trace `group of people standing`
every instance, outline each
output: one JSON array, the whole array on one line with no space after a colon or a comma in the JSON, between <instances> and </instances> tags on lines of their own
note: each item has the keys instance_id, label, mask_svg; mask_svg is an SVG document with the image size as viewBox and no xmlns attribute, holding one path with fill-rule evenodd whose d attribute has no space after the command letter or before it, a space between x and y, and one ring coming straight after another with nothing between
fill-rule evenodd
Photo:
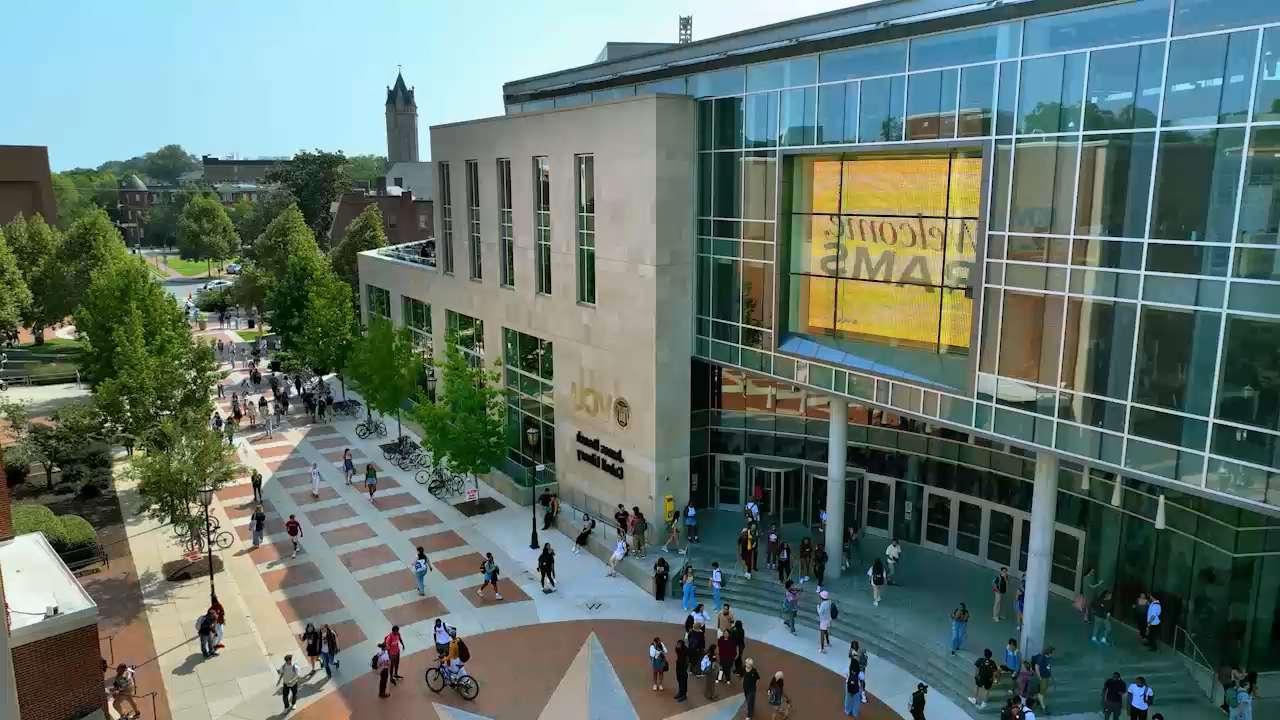
<instances>
[{"instance_id":1,"label":"group of people standing","mask_svg":"<svg viewBox=\"0 0 1280 720\"><path fill-rule=\"evenodd\" d=\"M708 617L703 604L698 603L690 610L685 619L683 636L675 642L673 650L675 663L674 670L677 685L674 699L678 702L687 701L689 676L704 682L704 698L713 701L719 699L720 686L730 687L739 682L745 699L746 719L756 719L756 702L761 675L753 659L746 656L746 636L742 621L736 618L728 604L724 604L712 615ZM784 720L791 717L791 702L785 691L783 672L777 671L770 680L766 694L766 703L772 707L772 720ZM659 637L654 637L649 649L654 691L664 691L665 674L671 670L667 647Z\"/></svg>"}]
</instances>

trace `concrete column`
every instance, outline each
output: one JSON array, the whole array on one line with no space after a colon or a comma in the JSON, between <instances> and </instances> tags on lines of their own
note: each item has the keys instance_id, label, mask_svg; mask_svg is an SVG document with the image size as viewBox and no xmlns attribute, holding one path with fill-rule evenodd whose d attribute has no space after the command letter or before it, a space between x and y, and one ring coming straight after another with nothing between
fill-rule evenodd
<instances>
[{"instance_id":1,"label":"concrete column","mask_svg":"<svg viewBox=\"0 0 1280 720\"><path fill-rule=\"evenodd\" d=\"M1056 500L1058 485L1058 463L1056 457L1048 453L1042 452L1037 454L1028 547L1027 569L1024 577L1025 587L1024 621L1020 642L1023 658L1029 658L1043 649L1045 632L1056 515Z\"/></svg>"},{"instance_id":2,"label":"concrete column","mask_svg":"<svg viewBox=\"0 0 1280 720\"><path fill-rule=\"evenodd\" d=\"M825 548L829 558L826 567L826 577L837 577L841 574L842 538L844 529L845 491L845 474L848 438L848 403L846 399L833 397L830 401L830 417L828 451L826 509L827 514Z\"/></svg>"}]
</instances>

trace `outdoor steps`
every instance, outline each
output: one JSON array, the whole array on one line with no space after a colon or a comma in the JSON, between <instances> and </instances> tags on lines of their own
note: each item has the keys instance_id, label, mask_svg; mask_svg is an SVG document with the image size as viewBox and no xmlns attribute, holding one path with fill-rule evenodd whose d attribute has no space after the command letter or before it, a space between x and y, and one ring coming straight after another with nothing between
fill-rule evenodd
<instances>
[{"instance_id":1,"label":"outdoor steps","mask_svg":"<svg viewBox=\"0 0 1280 720\"><path fill-rule=\"evenodd\" d=\"M840 615L832 625L833 653L846 655L851 639L858 639L866 651L911 673L953 700L974 717L997 716L1014 683L1006 676L993 689L986 709L981 711L965 700L973 694L973 662L981 651L970 643L955 656L950 655L946 636L931 640L892 632L865 597L849 598L835 597ZM1100 685L1113 668L1098 668L1095 658L1084 659L1061 656L1055 657L1054 680L1048 705L1054 715L1100 711ZM1128 679L1142 674L1157 691L1161 708L1181 703L1204 704L1208 701L1177 658L1167 653L1137 662L1124 662L1117 669ZM782 586L767 568L750 579L725 571L722 599L733 606L781 619ZM817 628L816 599L813 583L805 583L796 625ZM699 573L696 582L698 600L709 605L710 585L705 573ZM868 688L875 694L875 659L868 669ZM674 603L680 603L679 583L672 583ZM992 648L998 662L1003 648ZM747 627L749 648L752 629ZM890 593L884 603L893 602Z\"/></svg>"}]
</instances>

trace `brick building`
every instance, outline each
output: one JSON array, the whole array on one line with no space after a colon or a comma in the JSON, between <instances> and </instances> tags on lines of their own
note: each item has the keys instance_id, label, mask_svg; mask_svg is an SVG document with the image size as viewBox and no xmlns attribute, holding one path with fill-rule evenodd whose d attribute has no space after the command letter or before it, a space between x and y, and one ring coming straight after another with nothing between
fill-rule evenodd
<instances>
[{"instance_id":1,"label":"brick building","mask_svg":"<svg viewBox=\"0 0 1280 720\"><path fill-rule=\"evenodd\" d=\"M335 247L344 237L348 225L369 205L377 204L381 211L388 243L394 245L430 239L434 237L434 222L432 201L424 198L416 198L411 191L389 190L380 179L379 188L369 193L357 191L344 193L335 204L334 219L330 229L330 247Z\"/></svg>"},{"instance_id":2,"label":"brick building","mask_svg":"<svg viewBox=\"0 0 1280 720\"><path fill-rule=\"evenodd\" d=\"M203 155L201 159L204 183L215 185L221 183L244 183L258 185L265 185L265 176L272 169L278 166L288 164L289 160L280 158L236 159L226 159Z\"/></svg>"},{"instance_id":3,"label":"brick building","mask_svg":"<svg viewBox=\"0 0 1280 720\"><path fill-rule=\"evenodd\" d=\"M0 145L0 224L8 223L19 213L29 217L39 212L50 224L56 222L56 201L53 193L47 147L41 146L24 146Z\"/></svg>"}]
</instances>

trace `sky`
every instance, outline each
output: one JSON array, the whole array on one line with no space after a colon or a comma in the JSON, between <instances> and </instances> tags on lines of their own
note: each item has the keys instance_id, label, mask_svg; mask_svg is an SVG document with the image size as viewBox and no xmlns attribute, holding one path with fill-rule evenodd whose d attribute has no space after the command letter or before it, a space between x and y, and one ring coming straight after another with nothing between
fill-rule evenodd
<instances>
[{"instance_id":1,"label":"sky","mask_svg":"<svg viewBox=\"0 0 1280 720\"><path fill-rule=\"evenodd\" d=\"M384 94L401 64L407 83L416 88L421 148L429 153L428 126L503 114L501 87L504 82L590 63L607 41L676 41L678 15L693 13L695 40L857 4L861 0L515 0L492 2L448 2L444 0L219 0L215 2L164 0L27 2L8 4L0 31L0 144L48 145L54 171L126 159L174 142L195 154L244 157L286 156L303 149L341 150L348 154L385 154Z\"/></svg>"}]
</instances>

